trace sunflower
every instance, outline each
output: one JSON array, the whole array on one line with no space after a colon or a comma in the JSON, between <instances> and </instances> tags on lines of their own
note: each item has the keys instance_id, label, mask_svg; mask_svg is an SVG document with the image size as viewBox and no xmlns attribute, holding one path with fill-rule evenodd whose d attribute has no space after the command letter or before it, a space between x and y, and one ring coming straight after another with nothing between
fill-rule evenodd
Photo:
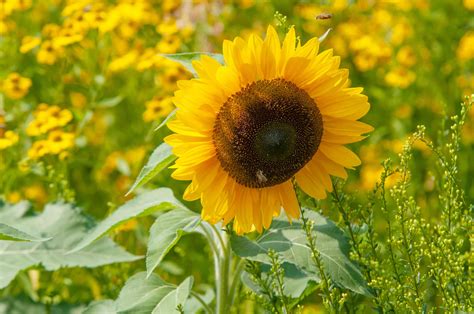
<instances>
[{"instance_id":1,"label":"sunflower","mask_svg":"<svg viewBox=\"0 0 474 314\"><path fill-rule=\"evenodd\" d=\"M294 28L290 29L281 45L276 31L269 26L265 40L252 34L247 41L238 37L233 41L225 41L223 45L224 65L205 55L192 63L199 78L179 82L174 101L178 109L175 119L167 124L174 133L165 138L165 142L172 146L173 152L178 158L174 165L172 177L179 180L192 180L183 195L185 200L201 199L203 219L212 223L222 221L224 226L233 220L234 230L239 234L269 228L273 217L279 215L283 207L289 219L300 217L300 210L293 184L293 179L305 193L317 199L325 199L327 191L332 192L331 175L347 179L346 167L350 169L360 164L360 158L343 145L362 140L372 127L356 120L365 115L369 109L368 98L362 94L362 88L349 88L348 70L339 68L340 60L330 49L318 54L319 40L315 37L303 45L296 39Z\"/></svg>"}]
</instances>

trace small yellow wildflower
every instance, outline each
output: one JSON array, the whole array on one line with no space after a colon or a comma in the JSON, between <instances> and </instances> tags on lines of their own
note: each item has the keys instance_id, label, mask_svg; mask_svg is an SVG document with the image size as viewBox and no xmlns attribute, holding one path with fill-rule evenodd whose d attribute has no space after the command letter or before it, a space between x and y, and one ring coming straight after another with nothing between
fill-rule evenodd
<instances>
[{"instance_id":1,"label":"small yellow wildflower","mask_svg":"<svg viewBox=\"0 0 474 314\"><path fill-rule=\"evenodd\" d=\"M59 35L61 28L59 25L50 23L52 24L46 24L42 29L42 35L45 37L53 38Z\"/></svg>"},{"instance_id":2,"label":"small yellow wildflower","mask_svg":"<svg viewBox=\"0 0 474 314\"><path fill-rule=\"evenodd\" d=\"M44 134L53 129L67 125L71 121L73 117L71 112L67 109L62 109L57 106L49 106L43 103L38 106L34 114L35 118L27 127L26 131L29 136L36 136Z\"/></svg>"},{"instance_id":3,"label":"small yellow wildflower","mask_svg":"<svg viewBox=\"0 0 474 314\"><path fill-rule=\"evenodd\" d=\"M462 61L468 61L472 59L474 59L474 32L467 32L461 39L459 45L457 49L457 57Z\"/></svg>"},{"instance_id":4,"label":"small yellow wildflower","mask_svg":"<svg viewBox=\"0 0 474 314\"><path fill-rule=\"evenodd\" d=\"M16 191L12 192L10 192L10 193L6 195L6 200L10 203L14 204L20 202L22 198L20 193Z\"/></svg>"},{"instance_id":5,"label":"small yellow wildflower","mask_svg":"<svg viewBox=\"0 0 474 314\"><path fill-rule=\"evenodd\" d=\"M26 187L23 189L23 193L26 199L32 201L42 204L46 203L47 201L47 193L44 187L40 184L35 184Z\"/></svg>"},{"instance_id":6,"label":"small yellow wildflower","mask_svg":"<svg viewBox=\"0 0 474 314\"><path fill-rule=\"evenodd\" d=\"M469 10L474 10L474 0L464 0L463 3L465 8Z\"/></svg>"},{"instance_id":7,"label":"small yellow wildflower","mask_svg":"<svg viewBox=\"0 0 474 314\"><path fill-rule=\"evenodd\" d=\"M53 46L56 47L62 47L67 46L80 41L84 38L82 34L75 33L69 30L65 30L67 31L62 31L60 36L54 38L53 41Z\"/></svg>"},{"instance_id":8,"label":"small yellow wildflower","mask_svg":"<svg viewBox=\"0 0 474 314\"><path fill-rule=\"evenodd\" d=\"M169 97L168 98L160 99L155 99L151 100L146 103L146 110L143 114L143 120L146 122L150 122L158 119L159 118L167 116L173 109L174 108L173 103L171 99L173 98Z\"/></svg>"},{"instance_id":9,"label":"small yellow wildflower","mask_svg":"<svg viewBox=\"0 0 474 314\"><path fill-rule=\"evenodd\" d=\"M109 65L108 70L111 72L117 72L122 71L132 66L136 61L138 57L138 52L134 50L132 50L124 55L113 60Z\"/></svg>"},{"instance_id":10,"label":"small yellow wildflower","mask_svg":"<svg viewBox=\"0 0 474 314\"><path fill-rule=\"evenodd\" d=\"M413 31L411 26L408 22L404 21L400 21L393 26L393 29L391 38L391 42L395 45L399 45L409 37L412 35Z\"/></svg>"},{"instance_id":11,"label":"small yellow wildflower","mask_svg":"<svg viewBox=\"0 0 474 314\"><path fill-rule=\"evenodd\" d=\"M156 48L161 53L175 53L180 48L181 44L181 40L179 36L174 35L170 35L161 39Z\"/></svg>"},{"instance_id":12,"label":"small yellow wildflower","mask_svg":"<svg viewBox=\"0 0 474 314\"><path fill-rule=\"evenodd\" d=\"M77 92L71 92L70 95L70 100L73 107L78 108L82 108L86 105L87 101L87 97L81 93Z\"/></svg>"},{"instance_id":13,"label":"small yellow wildflower","mask_svg":"<svg viewBox=\"0 0 474 314\"><path fill-rule=\"evenodd\" d=\"M64 151L74 146L74 139L75 137L73 133L64 132L60 130L53 130L49 135L47 140L49 148L50 153L53 154L59 154Z\"/></svg>"},{"instance_id":14,"label":"small yellow wildflower","mask_svg":"<svg viewBox=\"0 0 474 314\"><path fill-rule=\"evenodd\" d=\"M144 52L140 57L137 63L136 68L138 71L143 71L151 68L157 65L162 62L162 58L153 48L149 48L144 51Z\"/></svg>"},{"instance_id":15,"label":"small yellow wildflower","mask_svg":"<svg viewBox=\"0 0 474 314\"><path fill-rule=\"evenodd\" d=\"M169 89L174 90L176 89L176 82L180 80L190 79L189 72L186 71L184 67L175 62L167 62L162 74L157 77L162 87L169 88Z\"/></svg>"},{"instance_id":16,"label":"small yellow wildflower","mask_svg":"<svg viewBox=\"0 0 474 314\"><path fill-rule=\"evenodd\" d=\"M46 140L40 140L35 142L34 142L32 146L28 151L28 157L35 160L40 158L50 153L49 148L48 141Z\"/></svg>"},{"instance_id":17,"label":"small yellow wildflower","mask_svg":"<svg viewBox=\"0 0 474 314\"><path fill-rule=\"evenodd\" d=\"M31 79L22 76L15 72L10 74L9 74L7 78L3 81L3 90L7 96L12 99L20 99L24 97L28 92L29 88L31 87L32 83Z\"/></svg>"},{"instance_id":18,"label":"small yellow wildflower","mask_svg":"<svg viewBox=\"0 0 474 314\"><path fill-rule=\"evenodd\" d=\"M399 63L404 66L409 67L413 66L416 62L416 56L413 50L410 46L403 46L398 52L396 58Z\"/></svg>"},{"instance_id":19,"label":"small yellow wildflower","mask_svg":"<svg viewBox=\"0 0 474 314\"><path fill-rule=\"evenodd\" d=\"M14 132L9 130L4 132L0 128L0 150L2 150L14 145L15 144L17 143L19 139L18 135Z\"/></svg>"},{"instance_id":20,"label":"small yellow wildflower","mask_svg":"<svg viewBox=\"0 0 474 314\"><path fill-rule=\"evenodd\" d=\"M157 26L157 32L164 36L171 35L172 35L178 32L178 28L176 22L177 21L173 19L169 19L161 23Z\"/></svg>"},{"instance_id":21,"label":"small yellow wildflower","mask_svg":"<svg viewBox=\"0 0 474 314\"><path fill-rule=\"evenodd\" d=\"M38 63L43 64L51 65L55 63L62 52L62 49L53 45L52 41L48 40L44 42L43 42L37 55L37 59Z\"/></svg>"},{"instance_id":22,"label":"small yellow wildflower","mask_svg":"<svg viewBox=\"0 0 474 314\"><path fill-rule=\"evenodd\" d=\"M395 87L401 88L405 88L412 84L415 80L417 75L413 72L402 67L398 67L388 72L385 76L385 82L389 85Z\"/></svg>"},{"instance_id":23,"label":"small yellow wildflower","mask_svg":"<svg viewBox=\"0 0 474 314\"><path fill-rule=\"evenodd\" d=\"M31 50L40 45L41 41L41 39L37 37L30 36L26 36L22 38L22 43L19 50L20 50L21 53L26 53Z\"/></svg>"}]
</instances>

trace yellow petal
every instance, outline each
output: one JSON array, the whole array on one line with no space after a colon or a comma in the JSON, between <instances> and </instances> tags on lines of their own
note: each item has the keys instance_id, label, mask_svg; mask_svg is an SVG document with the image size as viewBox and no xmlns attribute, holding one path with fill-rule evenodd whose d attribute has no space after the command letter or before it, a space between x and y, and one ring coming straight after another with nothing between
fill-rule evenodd
<instances>
[{"instance_id":1,"label":"yellow petal","mask_svg":"<svg viewBox=\"0 0 474 314\"><path fill-rule=\"evenodd\" d=\"M324 155L333 161L347 168L353 169L352 168L361 164L359 157L352 152L352 151L345 147L341 145L325 143L326 142L321 142L319 149Z\"/></svg>"}]
</instances>

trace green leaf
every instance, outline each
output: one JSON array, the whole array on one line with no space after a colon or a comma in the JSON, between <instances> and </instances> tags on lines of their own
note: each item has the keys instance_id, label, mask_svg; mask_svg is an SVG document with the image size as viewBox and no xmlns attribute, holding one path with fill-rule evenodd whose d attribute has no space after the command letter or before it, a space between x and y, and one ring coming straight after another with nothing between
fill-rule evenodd
<instances>
[{"instance_id":1,"label":"green leaf","mask_svg":"<svg viewBox=\"0 0 474 314\"><path fill-rule=\"evenodd\" d=\"M204 284L202 284L195 288L198 290L203 292L201 293L194 293L199 296L202 301L209 306L215 298L214 287ZM184 313L188 314L203 313L201 310L204 309L203 304L195 298L192 293L191 296L187 301L184 307ZM203 312L206 313L206 311Z\"/></svg>"},{"instance_id":2,"label":"green leaf","mask_svg":"<svg viewBox=\"0 0 474 314\"><path fill-rule=\"evenodd\" d=\"M167 313L179 313L177 310L178 305L184 306L189 296L193 283L193 277L188 277L174 290L169 293L164 297L159 302L153 310L152 314Z\"/></svg>"},{"instance_id":3,"label":"green leaf","mask_svg":"<svg viewBox=\"0 0 474 314\"><path fill-rule=\"evenodd\" d=\"M109 108L113 107L117 105L123 100L123 96L119 96L121 95L110 98L104 99L98 102L97 105L99 107L105 108Z\"/></svg>"},{"instance_id":4,"label":"green leaf","mask_svg":"<svg viewBox=\"0 0 474 314\"><path fill-rule=\"evenodd\" d=\"M30 207L30 205L28 201L21 201L13 205L3 203L0 199L0 220L1 222L6 224L10 224L10 222L14 222L19 218L20 218L27 212Z\"/></svg>"},{"instance_id":5,"label":"green leaf","mask_svg":"<svg viewBox=\"0 0 474 314\"><path fill-rule=\"evenodd\" d=\"M0 224L0 240L21 241L44 241L48 239L46 239L38 238L38 237L28 234L22 231L8 225L1 223Z\"/></svg>"},{"instance_id":6,"label":"green leaf","mask_svg":"<svg viewBox=\"0 0 474 314\"><path fill-rule=\"evenodd\" d=\"M115 308L115 301L111 300L103 300L99 301L95 301L90 304L85 310L82 314L99 314L110 313L108 314L116 313Z\"/></svg>"},{"instance_id":7,"label":"green leaf","mask_svg":"<svg viewBox=\"0 0 474 314\"><path fill-rule=\"evenodd\" d=\"M166 188L160 188L145 193L138 196L120 207L104 220L88 234L84 238L77 246L72 249L70 253L72 253L82 249L89 245L107 232L133 218L148 215L156 211L161 210L179 208L185 208L174 196L171 189Z\"/></svg>"},{"instance_id":8,"label":"green leaf","mask_svg":"<svg viewBox=\"0 0 474 314\"><path fill-rule=\"evenodd\" d=\"M178 241L185 232L192 232L199 223L200 221L200 216L192 211L184 209L180 209L176 210L173 210L158 217L150 230L150 235L148 243L148 250L146 258L147 272L148 276L152 275L153 270L158 266L165 256Z\"/></svg>"},{"instance_id":9,"label":"green leaf","mask_svg":"<svg viewBox=\"0 0 474 314\"><path fill-rule=\"evenodd\" d=\"M181 64L190 72L195 76L197 74L194 69L192 65L192 61L200 59L202 55L206 55L218 61L219 63L224 64L224 60L222 55L220 54L211 53L203 52L190 52L188 53L165 54L160 55L164 57L177 62Z\"/></svg>"},{"instance_id":10,"label":"green leaf","mask_svg":"<svg viewBox=\"0 0 474 314\"><path fill-rule=\"evenodd\" d=\"M44 314L48 313L55 314L76 314L81 313L84 309L84 305L69 304L63 303L51 305L47 308L44 303L36 303L25 297L8 297L6 298L0 299L0 314ZM100 314L107 313L108 312L103 312Z\"/></svg>"},{"instance_id":11,"label":"green leaf","mask_svg":"<svg viewBox=\"0 0 474 314\"><path fill-rule=\"evenodd\" d=\"M283 261L294 264L300 269L310 275L318 275L318 270L312 260L310 250L307 245L307 239L300 219L290 224L286 218L280 217L273 222L270 228L261 238L256 241L252 241L244 237L232 236L231 241L232 247L235 253L243 258L261 262L267 264L271 264L267 254L269 249L272 249L278 253ZM314 221L313 233L316 238L316 247L320 253L323 264L328 274L336 284L360 294L370 296L371 294L363 277L356 265L349 258L349 243L343 232L332 222L316 212L306 209L306 214L308 218Z\"/></svg>"},{"instance_id":12,"label":"green leaf","mask_svg":"<svg viewBox=\"0 0 474 314\"><path fill-rule=\"evenodd\" d=\"M318 38L318 39L320 43L322 42L326 39L330 32L331 32L332 28L329 28L323 35Z\"/></svg>"},{"instance_id":13,"label":"green leaf","mask_svg":"<svg viewBox=\"0 0 474 314\"><path fill-rule=\"evenodd\" d=\"M72 254L67 253L77 245L94 225L93 221L80 214L80 210L68 204L48 204L42 213L36 216L18 218L12 226L19 230L27 230L36 237L47 237L51 239L40 242L28 242L0 241L0 289L7 286L20 270L36 265L42 265L46 270L51 271L64 267L95 267L117 262L133 261L141 258L130 254L118 246L110 238L104 238L89 246Z\"/></svg>"},{"instance_id":14,"label":"green leaf","mask_svg":"<svg viewBox=\"0 0 474 314\"><path fill-rule=\"evenodd\" d=\"M160 129L170 121L172 120L176 117L176 113L177 109L175 109L158 125L160 126L156 127L154 131L158 131Z\"/></svg>"},{"instance_id":15,"label":"green leaf","mask_svg":"<svg viewBox=\"0 0 474 314\"><path fill-rule=\"evenodd\" d=\"M146 165L143 167L134 183L126 195L128 195L137 188L141 186L146 183L164 169L176 159L176 155L173 155L171 146L165 143L161 143L153 152L149 158Z\"/></svg>"},{"instance_id":16,"label":"green leaf","mask_svg":"<svg viewBox=\"0 0 474 314\"><path fill-rule=\"evenodd\" d=\"M134 313L151 313L158 303L166 296L170 293L175 290L176 287L164 281L158 276L154 274L147 279L145 271L131 277L126 283L120 293L118 298L115 302L117 312Z\"/></svg>"}]
</instances>

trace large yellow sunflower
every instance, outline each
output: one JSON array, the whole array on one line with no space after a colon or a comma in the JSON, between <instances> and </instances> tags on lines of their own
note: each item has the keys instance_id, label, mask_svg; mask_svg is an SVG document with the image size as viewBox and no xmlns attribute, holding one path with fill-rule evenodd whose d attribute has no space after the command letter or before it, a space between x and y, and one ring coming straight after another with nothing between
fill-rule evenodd
<instances>
[{"instance_id":1,"label":"large yellow sunflower","mask_svg":"<svg viewBox=\"0 0 474 314\"><path fill-rule=\"evenodd\" d=\"M330 49L318 54L319 42L315 37L302 46L296 39L294 29L290 29L281 45L276 31L269 26L265 40L253 34L247 41L238 37L233 41L225 41L223 45L224 65L205 55L193 64L199 78L178 82L179 89L175 94L174 101L178 109L175 120L168 123L169 128L176 133L166 137L165 142L173 147L173 152L178 158L174 166L173 178L180 180L192 180L184 194L186 200L201 199L203 219L212 223L220 221L226 224L233 220L234 230L239 234L269 227L273 216L278 215L283 207L289 219L299 217L299 207L292 181L293 177L303 191L314 198L321 199L326 198L326 191L333 191L330 175L347 178L346 168L352 168L360 164L360 159L344 145L362 140L363 134L371 131L372 127L356 120L367 114L370 105L366 96L361 94L363 88L349 88L348 70L339 68L340 60Z\"/></svg>"}]
</instances>

